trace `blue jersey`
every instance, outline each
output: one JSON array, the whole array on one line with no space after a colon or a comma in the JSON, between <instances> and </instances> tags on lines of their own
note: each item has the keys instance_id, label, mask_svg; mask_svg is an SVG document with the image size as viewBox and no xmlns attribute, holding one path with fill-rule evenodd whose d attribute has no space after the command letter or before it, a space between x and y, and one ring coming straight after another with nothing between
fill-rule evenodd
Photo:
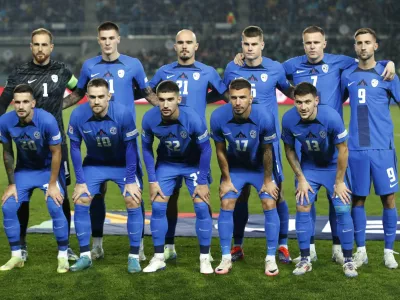
<instances>
[{"instance_id":1,"label":"blue jersey","mask_svg":"<svg viewBox=\"0 0 400 300\"><path fill-rule=\"evenodd\" d=\"M138 134L132 115L123 105L110 101L108 111L104 117L100 119L95 118L89 103L82 104L72 112L68 129L68 135L70 139L79 142L83 139L86 145L87 150L87 154L82 165L119 166L126 166L126 149L125 142L129 141L136 138Z\"/></svg>"},{"instance_id":2,"label":"blue jersey","mask_svg":"<svg viewBox=\"0 0 400 300\"><path fill-rule=\"evenodd\" d=\"M238 66L232 61L226 67L223 81L228 88L231 81L238 78L244 78L248 80L252 87L251 93L254 98L253 103L257 103L265 106L267 110L273 113L275 120L275 126L279 135L279 122L278 107L276 95L276 89L283 91L285 91L290 88L290 84L286 78L285 71L281 64L263 56L261 65L254 67L250 67L246 65L242 67Z\"/></svg>"},{"instance_id":3,"label":"blue jersey","mask_svg":"<svg viewBox=\"0 0 400 300\"><path fill-rule=\"evenodd\" d=\"M12 139L15 142L17 150L17 158L16 171L23 169L49 170L51 166L52 155L50 150L50 146L60 144L62 141L61 134L56 120L54 116L44 110L35 108L32 121L27 124L20 124L19 119L15 111L12 111L3 115L0 119L0 138L3 143L11 143Z\"/></svg>"},{"instance_id":4,"label":"blue jersey","mask_svg":"<svg viewBox=\"0 0 400 300\"><path fill-rule=\"evenodd\" d=\"M198 144L208 141L209 137L208 131L204 121L200 117L193 109L185 106L179 106L179 116L177 120L166 123L162 121L160 107L154 107L146 112L142 120L142 141L152 145L155 135L160 141L157 151L157 164L164 162L182 163L190 165L198 165L200 158L200 150Z\"/></svg>"},{"instance_id":5,"label":"blue jersey","mask_svg":"<svg viewBox=\"0 0 400 300\"><path fill-rule=\"evenodd\" d=\"M317 89L320 100L319 104L328 105L336 110L342 116L343 114L342 101L340 89L340 80L342 71L357 63L356 59L343 55L337 55L325 53L322 60L314 65L310 63L306 55L295 57L288 60L283 63L287 78L292 81L296 85L302 82L308 82L314 85Z\"/></svg>"},{"instance_id":6,"label":"blue jersey","mask_svg":"<svg viewBox=\"0 0 400 300\"><path fill-rule=\"evenodd\" d=\"M394 149L395 147L393 133L393 124L391 118L389 105L391 100L400 101L400 86L399 79L396 75L393 81L384 81L381 75L385 67L378 63L374 68L367 70L360 69L357 65L343 72L341 81L343 98L346 99L348 95L350 99L351 113L349 135L350 133L349 146L349 150Z\"/></svg>"},{"instance_id":7,"label":"blue jersey","mask_svg":"<svg viewBox=\"0 0 400 300\"><path fill-rule=\"evenodd\" d=\"M227 89L216 70L214 68L196 61L191 65L181 65L177 62L162 66L156 73L149 83L152 88L156 88L159 83L164 80L172 80L176 82L179 87L182 100L181 104L183 104L192 108L203 118L205 118L205 113L207 101L208 89L216 90L219 94L223 94Z\"/></svg>"},{"instance_id":8,"label":"blue jersey","mask_svg":"<svg viewBox=\"0 0 400 300\"><path fill-rule=\"evenodd\" d=\"M78 82L77 87L81 89L86 90L87 83L94 78L104 78L109 84L109 92L113 95L111 99L132 109L135 117L134 98L134 89L142 90L149 86L142 64L138 59L128 56L120 54L120 56L115 60L110 62L102 60L102 56L97 56L85 61L82 67Z\"/></svg>"},{"instance_id":9,"label":"blue jersey","mask_svg":"<svg viewBox=\"0 0 400 300\"><path fill-rule=\"evenodd\" d=\"M229 103L215 109L211 116L211 137L217 142L228 142L228 148L227 152L229 165L230 169L235 168L255 170L259 171L263 170L263 152L262 145L269 144L278 141L273 114L265 110L261 110L257 109L257 105L252 105L251 112L247 120L235 120L232 109L232 105Z\"/></svg>"},{"instance_id":10,"label":"blue jersey","mask_svg":"<svg viewBox=\"0 0 400 300\"><path fill-rule=\"evenodd\" d=\"M316 117L313 121L307 122L302 121L296 107L294 107L285 113L282 119L282 139L284 143L294 147L297 139L301 144L301 165L303 169L318 169L322 170L329 169L336 169L338 153L336 145L345 142L348 138L348 134L340 115L331 107L322 105L317 107L318 111Z\"/></svg>"}]
</instances>

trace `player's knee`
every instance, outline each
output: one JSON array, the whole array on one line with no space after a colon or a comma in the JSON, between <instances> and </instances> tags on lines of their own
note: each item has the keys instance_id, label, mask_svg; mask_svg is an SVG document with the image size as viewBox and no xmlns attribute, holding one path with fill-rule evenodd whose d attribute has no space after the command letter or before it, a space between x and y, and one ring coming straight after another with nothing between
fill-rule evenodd
<instances>
[{"instance_id":1,"label":"player's knee","mask_svg":"<svg viewBox=\"0 0 400 300\"><path fill-rule=\"evenodd\" d=\"M221 202L221 209L226 210L234 210L236 202L236 199L223 199Z\"/></svg>"},{"instance_id":2,"label":"player's knee","mask_svg":"<svg viewBox=\"0 0 400 300\"><path fill-rule=\"evenodd\" d=\"M389 194L387 195L381 196L381 200L384 208L387 209L391 209L396 207L395 201L395 197L394 192L393 194Z\"/></svg>"},{"instance_id":3,"label":"player's knee","mask_svg":"<svg viewBox=\"0 0 400 300\"><path fill-rule=\"evenodd\" d=\"M86 197L80 197L76 202L76 204L82 205L89 206L91 202L90 198Z\"/></svg>"},{"instance_id":4,"label":"player's knee","mask_svg":"<svg viewBox=\"0 0 400 300\"><path fill-rule=\"evenodd\" d=\"M8 218L11 216L17 216L17 214L18 208L17 203L14 198L10 198L3 204L2 209L3 214L6 219L6 217Z\"/></svg>"},{"instance_id":5,"label":"player's knee","mask_svg":"<svg viewBox=\"0 0 400 300\"><path fill-rule=\"evenodd\" d=\"M299 212L310 212L312 204L311 206L311 204L305 205L299 205L299 203L296 207L296 211Z\"/></svg>"},{"instance_id":6,"label":"player's knee","mask_svg":"<svg viewBox=\"0 0 400 300\"><path fill-rule=\"evenodd\" d=\"M141 206L141 199L138 204L135 200L134 200L132 196L126 196L128 197L124 197L125 202L126 206L126 208L137 208Z\"/></svg>"},{"instance_id":7,"label":"player's knee","mask_svg":"<svg viewBox=\"0 0 400 300\"><path fill-rule=\"evenodd\" d=\"M166 215L167 203L159 201L156 201L157 199L152 203L152 218L154 218L158 219L162 218Z\"/></svg>"},{"instance_id":8,"label":"player's knee","mask_svg":"<svg viewBox=\"0 0 400 300\"><path fill-rule=\"evenodd\" d=\"M262 206L263 210L271 210L276 208L276 201L273 199L263 199L262 202Z\"/></svg>"},{"instance_id":9,"label":"player's knee","mask_svg":"<svg viewBox=\"0 0 400 300\"><path fill-rule=\"evenodd\" d=\"M351 209L350 205L335 205L334 207L336 215L339 216L343 215L347 213L350 213Z\"/></svg>"}]
</instances>

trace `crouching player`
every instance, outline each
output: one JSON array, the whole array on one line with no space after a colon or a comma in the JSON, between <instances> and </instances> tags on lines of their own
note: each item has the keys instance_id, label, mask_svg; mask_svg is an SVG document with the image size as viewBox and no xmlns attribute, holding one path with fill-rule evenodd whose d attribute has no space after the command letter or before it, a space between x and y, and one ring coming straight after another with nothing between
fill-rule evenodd
<instances>
[{"instance_id":1,"label":"crouching player","mask_svg":"<svg viewBox=\"0 0 400 300\"><path fill-rule=\"evenodd\" d=\"M91 222L89 212L92 196L100 193L100 186L107 181L113 181L118 185L124 198L128 215L127 226L130 248L128 259L128 273L141 272L139 261L139 250L143 226L143 217L141 209L141 178L137 177L136 169L138 161L136 140L138 133L131 113L124 107L110 100L111 96L107 81L101 78L90 80L87 86L87 95L89 102L76 108L71 115L68 131L71 142L71 154L76 176L76 183L73 195L75 206L74 218L76 233L80 247L80 259L71 267L71 271L79 271L92 266L91 253L89 247L91 232ZM82 138L86 144L87 154L82 164L81 151L80 149Z\"/></svg>"},{"instance_id":2,"label":"crouching player","mask_svg":"<svg viewBox=\"0 0 400 300\"><path fill-rule=\"evenodd\" d=\"M348 135L340 115L332 108L326 105L318 105L319 100L316 88L310 83L304 82L297 85L294 91L295 107L284 114L282 121L282 136L285 146L285 152L289 163L295 174L297 181L296 199L297 203L296 224L296 232L301 254L301 259L292 274L301 275L312 270L312 266L310 258L310 237L313 232L312 220L310 213L311 207L321 186L326 188L334 206L337 217L337 230L340 239L344 257L343 269L346 276L351 277L357 276L356 267L352 260L352 251L354 235L354 228L351 216L351 195L349 177L347 173L348 153L346 142ZM295 149L295 139L301 143L301 151L302 157L300 165Z\"/></svg>"},{"instance_id":3,"label":"crouching player","mask_svg":"<svg viewBox=\"0 0 400 300\"><path fill-rule=\"evenodd\" d=\"M211 265L209 251L212 234L212 220L209 210L209 201L210 197L209 186L209 176L211 155L212 151L209 140L209 136L206 125L195 111L188 107L180 105L179 86L174 81L163 81L158 86L156 92L159 99L159 107L155 107L146 112L142 121L142 144L143 156L147 171L150 185L150 197L152 201L152 215L150 224L155 253L149 264L143 271L148 272L154 272L166 267L164 256L165 237L168 227L166 212L168 201L177 185L183 177L193 200L196 217L196 230L200 246L200 272L204 274L214 273ZM160 141L157 151L157 165L154 161L154 156L152 148L155 135Z\"/></svg>"},{"instance_id":4,"label":"crouching player","mask_svg":"<svg viewBox=\"0 0 400 300\"><path fill-rule=\"evenodd\" d=\"M15 87L14 92L14 104L15 110L4 115L0 119L0 136L3 146L4 163L9 184L2 198L3 221L4 227L12 252L12 257L6 264L0 267L0 271L7 271L17 267L21 268L25 265L21 256L20 227L17 212L22 203L29 200L35 187L44 191L48 210L53 220L53 229L58 245L58 273L66 273L69 269L68 256L67 252L68 244L68 223L62 209L64 194L58 180L61 161L61 146L62 138L55 118L49 113L41 109L35 108L36 102L33 98L33 90L28 84L22 84ZM17 151L17 164L14 172L14 157L12 145L12 139L16 145Z\"/></svg>"},{"instance_id":5,"label":"crouching player","mask_svg":"<svg viewBox=\"0 0 400 300\"><path fill-rule=\"evenodd\" d=\"M272 143L277 140L274 116L265 110L258 110L252 104L251 85L246 79L235 79L230 83L229 90L230 103L216 109L211 116L211 135L215 142L218 162L221 170L221 181L220 186L221 208L218 223L218 228L222 253L222 260L220 264L214 271L218 274L227 274L232 267L230 248L233 231L233 213L236 202L243 188L249 184L254 186L259 193L265 217L265 230L267 241L267 253L265 261L265 275L274 276L280 274L275 259L279 235L280 222L276 206L276 200L279 194L279 190L272 176L273 164ZM228 141L228 151L225 145Z\"/></svg>"}]
</instances>

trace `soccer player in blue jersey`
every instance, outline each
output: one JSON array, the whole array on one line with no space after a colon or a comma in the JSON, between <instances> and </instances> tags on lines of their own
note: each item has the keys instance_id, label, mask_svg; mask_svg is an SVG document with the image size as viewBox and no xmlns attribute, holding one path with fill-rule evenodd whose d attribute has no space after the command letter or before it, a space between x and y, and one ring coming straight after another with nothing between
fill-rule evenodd
<instances>
[{"instance_id":1,"label":"soccer player in blue jersey","mask_svg":"<svg viewBox=\"0 0 400 300\"><path fill-rule=\"evenodd\" d=\"M384 260L385 266L391 269L397 268L398 264L395 259L393 253L397 224L397 212L394 193L398 191L397 161L394 142L393 125L390 113L390 103L393 99L397 104L400 100L400 83L397 75L392 82L383 81L381 74L383 70L383 66L375 61L374 53L378 48L377 39L375 31L369 28L361 28L355 32L355 50L359 60L358 64L344 71L341 78L343 99L350 98L351 114L350 122L349 155L349 164L352 174L353 207L352 212L354 221L355 237L357 248L354 258L358 268L368 263L368 259L365 246L366 215L364 205L366 198L370 194L371 181L373 182L376 194L380 196L383 205L384 253Z\"/></svg>"},{"instance_id":2,"label":"soccer player in blue jersey","mask_svg":"<svg viewBox=\"0 0 400 300\"><path fill-rule=\"evenodd\" d=\"M157 105L157 98L152 90L148 85L148 81L142 65L138 59L118 53L118 45L120 42L119 27L115 23L109 22L104 22L98 28L98 40L101 50L101 55L89 59L84 62L78 82L76 90L64 100L64 108L68 107L78 102L85 94L88 82L93 78L103 78L108 82L113 100L127 107L136 120L134 101L134 89L142 95L153 105ZM91 212L93 242L92 259L98 259L103 257L104 253L102 245L103 239L103 229L106 212L104 197L106 189L106 184L101 187L102 195L98 195L94 198L90 208ZM143 250L143 245L141 245L140 260L146 260ZM137 164L139 172L141 172L141 164L139 159Z\"/></svg>"},{"instance_id":3,"label":"soccer player in blue jersey","mask_svg":"<svg viewBox=\"0 0 400 300\"><path fill-rule=\"evenodd\" d=\"M189 30L185 29L178 32L176 36L175 50L177 54L177 61L161 67L150 81L149 85L155 90L159 83L164 80L173 80L178 84L180 91L180 96L182 97L181 104L185 104L195 110L200 117L205 121L205 112L207 103L214 101L216 99L220 100L224 98L226 87L216 70L212 67L199 62L195 60L195 53L199 46L195 34ZM174 238L178 215L178 211L177 204L181 182L176 187L168 202L167 212L168 230L166 234L165 255L166 260L177 258L174 242Z\"/></svg>"},{"instance_id":4,"label":"soccer player in blue jersey","mask_svg":"<svg viewBox=\"0 0 400 300\"><path fill-rule=\"evenodd\" d=\"M23 202L29 201L34 189L39 188L45 193L46 204L53 221L53 229L58 245L58 273L64 273L69 270L68 255L68 223L62 209L62 205L64 198L64 192L59 182L61 158L61 134L55 118L49 113L41 109L34 108L36 103L33 97L33 89L27 84L19 84L14 89L13 96L15 111L4 114L0 119L0 138L3 144L3 150L4 162L9 184L2 197L3 224L11 249L11 259L4 265L0 267L0 271L7 271L16 267L20 268L24 266L21 250L20 233L20 226L17 214L19 208ZM17 149L17 163L14 171L14 156L12 142L13 140Z\"/></svg>"},{"instance_id":5,"label":"soccer player in blue jersey","mask_svg":"<svg viewBox=\"0 0 400 300\"><path fill-rule=\"evenodd\" d=\"M74 222L80 247L80 259L71 267L71 271L79 271L90 267L92 263L89 246L91 231L91 224L89 212L89 207L93 196L100 193L100 185L109 180L115 182L119 187L124 198L128 215L127 226L130 248L128 259L128 272L133 273L141 271L139 260L139 249L141 241L143 226L143 217L141 209L141 177L137 173L137 146L136 139L138 135L132 113L124 106L112 101L108 82L101 77L90 80L87 86L87 95L89 102L76 108L71 115L68 131L71 142L71 155L77 180L73 195L75 206ZM80 147L83 139L87 149L87 155L82 163Z\"/></svg>"},{"instance_id":6,"label":"soccer player in blue jersey","mask_svg":"<svg viewBox=\"0 0 400 300\"><path fill-rule=\"evenodd\" d=\"M211 156L211 148L206 124L194 110L186 106L180 106L181 97L179 93L179 87L174 81L163 81L156 87L160 105L147 111L142 120L142 146L143 156L149 178L150 196L152 203L151 230L155 253L148 266L142 270L146 272L154 272L166 268L164 253L165 236L168 228L166 215L167 203L177 184L184 178L187 187L192 197L196 214L196 230L200 246L200 273L209 274L214 271L211 265L209 252L212 234L212 219L209 211L210 207L209 177ZM155 164L152 146L154 141L155 135L160 141L157 151L157 163Z\"/></svg>"},{"instance_id":7,"label":"soccer player in blue jersey","mask_svg":"<svg viewBox=\"0 0 400 300\"><path fill-rule=\"evenodd\" d=\"M340 239L344 257L343 269L346 276L351 277L358 276L355 265L352 259L352 251L354 235L354 228L350 210L351 210L350 182L347 174L348 152L346 142L348 134L340 115L332 108L326 105L318 105L319 99L317 95L317 90L311 83L303 82L296 86L294 93L295 107L286 112L282 119L282 139L285 145L285 152L289 163L295 174L297 180L296 201L296 232L301 255L301 259L292 274L302 275L313 270L310 255L310 238L313 233L313 223L310 212L312 204L321 186L326 187L330 199L333 203L337 217L337 230ZM300 141L302 158L300 163L295 150L295 140Z\"/></svg>"},{"instance_id":8,"label":"soccer player in blue jersey","mask_svg":"<svg viewBox=\"0 0 400 300\"><path fill-rule=\"evenodd\" d=\"M279 126L278 106L276 96L276 87L288 96L290 96L292 91L290 84L286 78L284 69L280 63L262 56L262 51L264 47L263 34L262 29L256 26L250 26L245 28L242 34L242 46L245 62L244 66L238 66L233 61L228 64L225 70L224 78L224 82L228 87L232 80L243 77L249 81L252 87L251 92L254 99L253 103L257 109L261 109L272 112L275 119L275 124L278 136L279 134ZM287 204L283 197L282 185L283 177L280 144L278 139L274 144L274 175L280 190L280 194L277 205L277 208L280 219L279 258L280 262L285 263L290 263L291 259L288 251L287 240L289 216L289 212ZM232 250L232 258L234 261L244 256L242 247L243 241L244 231L248 218L248 196L242 201L236 202L234 217L234 246Z\"/></svg>"},{"instance_id":9,"label":"soccer player in blue jersey","mask_svg":"<svg viewBox=\"0 0 400 300\"><path fill-rule=\"evenodd\" d=\"M265 265L265 274L269 276L275 276L280 273L276 263L275 257L278 244L279 229L280 223L276 206L279 190L273 178L273 144L277 139L275 120L273 114L252 104L253 99L251 95L252 85L245 79L234 79L229 85L229 95L230 103L216 109L212 114L210 124L213 138L215 143L218 162L221 172L220 194L221 200L221 207L218 222L218 228L222 253L222 259L220 265L214 270L218 274L227 274L232 267L232 257L230 250L233 231L233 213L236 202L243 188L247 185L251 185L256 188L260 198L265 217L265 233L267 238ZM228 150L226 144L228 142Z\"/></svg>"}]
</instances>

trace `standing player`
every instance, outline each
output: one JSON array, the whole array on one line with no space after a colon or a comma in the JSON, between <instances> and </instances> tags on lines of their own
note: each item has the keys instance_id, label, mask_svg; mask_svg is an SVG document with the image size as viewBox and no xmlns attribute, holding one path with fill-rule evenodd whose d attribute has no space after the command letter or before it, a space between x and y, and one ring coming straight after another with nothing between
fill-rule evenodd
<instances>
[{"instance_id":1,"label":"standing player","mask_svg":"<svg viewBox=\"0 0 400 300\"><path fill-rule=\"evenodd\" d=\"M351 67L342 73L342 87L343 99L350 98L351 113L349 147L349 165L352 173L353 195L353 214L356 244L358 248L354 256L355 261L358 267L368 263L368 259L365 246L366 215L364 205L366 198L369 194L372 179L376 194L380 196L383 206L383 224L385 245L384 250L384 260L385 266L391 269L397 268L398 264L393 255L393 248L396 235L397 221L397 212L394 193L398 191L397 165L392 122L390 112L390 103L392 99L398 103L400 99L400 83L397 75L392 82L383 81L380 75L384 67L375 61L374 53L379 48L376 39L376 34L371 28L361 28L355 32L355 50L359 60L358 65Z\"/></svg>"},{"instance_id":2,"label":"standing player","mask_svg":"<svg viewBox=\"0 0 400 300\"><path fill-rule=\"evenodd\" d=\"M200 116L193 110L185 106L178 106L181 100L178 85L172 81L163 81L158 85L157 92L160 105L149 110L144 116L142 122L142 142L143 156L148 174L150 185L150 196L152 204L151 230L155 253L150 263L143 271L148 272L155 272L166 267L164 253L165 236L168 226L166 215L167 203L175 188L183 177L193 199L196 216L196 230L200 246L200 272L204 274L214 273L211 265L209 252L212 234L212 220L209 210L210 197L209 186L209 174L210 170L211 150L207 128ZM157 164L155 165L152 147L155 135L160 141L157 151Z\"/></svg>"},{"instance_id":3,"label":"standing player","mask_svg":"<svg viewBox=\"0 0 400 300\"><path fill-rule=\"evenodd\" d=\"M173 80L178 84L180 91L180 95L182 98L181 104L185 104L195 110L200 117L205 121L205 116L206 104L214 99L223 99L226 88L219 75L214 68L201 63L195 60L195 53L199 46L195 35L192 31L184 29L178 32L176 36L175 50L177 54L177 61L161 67L149 83L151 87L155 90L160 82L164 80ZM177 204L181 183L178 183L168 202L167 210L168 230L166 235L165 256L166 260L177 258L174 242L175 231L178 217L178 209ZM209 89L213 90L209 93Z\"/></svg>"},{"instance_id":4,"label":"standing player","mask_svg":"<svg viewBox=\"0 0 400 300\"><path fill-rule=\"evenodd\" d=\"M51 32L44 28L40 28L33 31L31 35L31 42L30 46L33 60L16 67L12 73L8 77L6 86L0 98L0 115L4 114L13 97L13 90L18 84L27 83L33 88L37 108L41 108L52 114L56 119L62 135L62 157L61 170L62 174L60 182L65 193L65 197L63 203L63 210L68 222L68 228L70 228L71 217L69 200L67 192L67 187L70 183L70 176L68 158L68 151L62 116L63 102L63 96L66 88L74 90L77 84L77 80L64 63L52 60L50 56L54 48L53 39ZM18 213L19 220L21 225L21 236L22 256L25 262L28 256L26 241L26 231L28 226L29 214L29 202L27 201L22 203ZM69 260L76 260L78 258L69 247L68 252Z\"/></svg>"},{"instance_id":5,"label":"standing player","mask_svg":"<svg viewBox=\"0 0 400 300\"><path fill-rule=\"evenodd\" d=\"M9 112L0 118L0 138L3 144L3 150L4 162L9 184L2 198L3 221L4 227L12 252L12 257L6 264L0 267L0 271L7 271L16 267L20 268L24 266L24 261L22 257L20 234L20 226L17 214L18 210L22 203L29 201L34 189L39 188L44 192L47 206L53 222L53 229L58 245L58 273L65 273L69 270L68 257L68 223L62 209L62 203L64 199L64 191L58 180L60 173L60 166L62 158L61 149L62 137L55 118L49 113L41 109L35 108L34 91L27 83L15 86L13 93L15 111ZM17 149L17 163L14 171L14 156L12 144L13 139Z\"/></svg>"},{"instance_id":6,"label":"standing player","mask_svg":"<svg viewBox=\"0 0 400 300\"><path fill-rule=\"evenodd\" d=\"M98 40L101 50L101 55L92 58L85 61L82 67L76 90L66 98L64 100L64 108L71 106L78 102L85 94L88 82L94 78L103 78L109 83L109 90L112 95L111 100L123 105L133 114L135 121L136 119L134 100L134 89L139 92L153 105L157 105L157 98L148 84L147 78L142 65L138 59L118 53L118 45L120 42L119 27L114 23L110 22L104 22L98 28ZM104 257L103 245L103 230L106 211L104 196L106 189L105 183L100 190L103 192L94 199L90 207L91 215L93 243L92 255L92 259L99 259ZM137 162L138 170L141 177L141 167L139 157ZM145 260L145 258L142 245L141 254L141 260Z\"/></svg>"},{"instance_id":7,"label":"standing player","mask_svg":"<svg viewBox=\"0 0 400 300\"><path fill-rule=\"evenodd\" d=\"M221 170L221 181L220 186L221 208L218 221L218 225L222 254L221 264L214 270L218 274L227 274L232 267L232 257L230 250L233 231L233 211L237 200L243 188L247 185L252 185L258 190L265 216L265 231L267 242L267 254L265 260L265 274L269 276L277 276L279 272L275 258L278 243L279 229L279 218L276 207L276 200L279 194L279 190L273 179L273 144L277 139L274 115L268 111L258 109L257 105L252 105L251 84L245 79L235 79L230 83L229 90L230 103L216 109L211 116L211 123L212 137L215 142L218 163ZM226 145L226 140L228 144L228 151Z\"/></svg>"},{"instance_id":8,"label":"standing player","mask_svg":"<svg viewBox=\"0 0 400 300\"><path fill-rule=\"evenodd\" d=\"M288 96L290 96L292 90L290 85L286 78L284 69L281 64L268 58L262 56L262 51L264 47L263 34L262 29L256 26L250 26L245 28L242 34L242 48L245 60L245 65L241 67L237 65L233 61L228 64L225 71L224 82L228 87L232 80L243 77L249 81L252 87L251 92L256 109L262 109L272 112L275 119L275 127L279 136L279 123L278 108L276 96L276 87ZM278 248L280 262L285 263L291 262L287 244L289 213L287 204L283 197L282 185L283 177L280 146L279 139L273 144L274 166L274 177L280 189L280 193L277 206L280 222L279 249ZM248 220L248 198L236 203L234 215L234 246L231 252L233 261L242 258L244 255L242 247L245 227Z\"/></svg>"},{"instance_id":9,"label":"standing player","mask_svg":"<svg viewBox=\"0 0 400 300\"><path fill-rule=\"evenodd\" d=\"M352 251L354 235L354 228L351 216L351 207L350 184L346 174L348 158L348 151L346 143L348 133L339 114L332 108L328 106L318 106L319 99L316 88L310 83L303 82L297 85L294 91L295 107L284 114L282 121L282 139L285 145L285 152L289 163L295 174L297 182L296 200L297 204L296 223L296 232L301 254L301 259L292 274L303 275L313 269L310 256L310 238L313 232L313 226L310 211L316 195L322 185L327 189L330 200L333 204L337 215L337 231L339 235L344 256L343 270L346 276L353 277L358 275L352 259ZM302 158L300 163L295 150L295 140L300 141Z\"/></svg>"},{"instance_id":10,"label":"standing player","mask_svg":"<svg viewBox=\"0 0 400 300\"><path fill-rule=\"evenodd\" d=\"M132 273L141 271L139 260L139 250L143 227L143 217L141 209L141 183L136 175L137 159L137 145L136 141L137 133L132 114L124 106L114 102L108 102L111 98L108 82L100 77L90 80L87 86L87 95L89 102L76 108L72 113L68 130L68 134L71 140L71 155L77 180L73 196L75 207L74 219L80 248L80 259L71 267L71 271L80 271L91 266L91 253L89 247L91 228L89 209L92 195L100 194L100 185L109 180L118 184L125 201L128 215L127 226L130 245L130 252L128 258L128 272ZM82 169L82 161L80 147L83 138L87 149L87 155L84 160Z\"/></svg>"}]
</instances>

